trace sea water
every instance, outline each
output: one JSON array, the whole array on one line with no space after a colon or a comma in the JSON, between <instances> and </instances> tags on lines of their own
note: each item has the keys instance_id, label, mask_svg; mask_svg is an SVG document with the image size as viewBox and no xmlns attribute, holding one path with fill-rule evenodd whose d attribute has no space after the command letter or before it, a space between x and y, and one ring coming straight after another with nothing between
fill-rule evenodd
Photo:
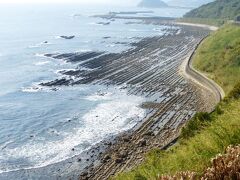
<instances>
[{"instance_id":1,"label":"sea water","mask_svg":"<svg viewBox=\"0 0 240 180\"><path fill-rule=\"evenodd\" d=\"M130 48L132 42L136 42L145 37L161 35L165 32L163 26L142 24L140 20L117 19L106 26L102 24L107 20L91 16L101 14L106 14L111 11L135 11L144 9L120 7L88 7L75 4L71 5L34 5L33 4L10 5L0 5L0 173L11 172L21 169L28 169L42 167L65 160L79 154L93 145L109 137L133 128L145 115L145 110L140 107L141 103L145 101L143 97L128 95L126 91L120 87L88 84L68 87L59 87L55 89L39 87L39 83L57 78L61 69L73 69L76 65L57 59L53 59L42 56L46 53L65 53L93 51L120 53ZM188 10L180 9L164 8L166 9L154 9L152 13L145 14L141 13L133 16L159 16L178 17L183 15ZM68 40L59 37L63 35L76 37Z\"/></svg>"}]
</instances>

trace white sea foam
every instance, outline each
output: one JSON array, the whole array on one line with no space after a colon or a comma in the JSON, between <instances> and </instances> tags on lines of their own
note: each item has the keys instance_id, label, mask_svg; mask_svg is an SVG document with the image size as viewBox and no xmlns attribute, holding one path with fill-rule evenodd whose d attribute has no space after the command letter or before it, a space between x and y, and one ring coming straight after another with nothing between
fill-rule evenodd
<instances>
[{"instance_id":1,"label":"white sea foam","mask_svg":"<svg viewBox=\"0 0 240 180\"><path fill-rule=\"evenodd\" d=\"M94 22L91 22L87 24L91 25L102 26L103 26L103 24Z\"/></svg>"},{"instance_id":2,"label":"white sea foam","mask_svg":"<svg viewBox=\"0 0 240 180\"><path fill-rule=\"evenodd\" d=\"M80 49L76 51L76 53L81 52L91 52L93 50L89 49ZM86 41L87 43L89 42L87 41Z\"/></svg>"},{"instance_id":3,"label":"white sea foam","mask_svg":"<svg viewBox=\"0 0 240 180\"><path fill-rule=\"evenodd\" d=\"M22 92L31 93L36 93L41 91L46 92L56 91L60 89L58 88L52 87L54 88L49 87L45 87L38 85L40 82L39 83L35 83L30 87L22 87L21 90Z\"/></svg>"},{"instance_id":4,"label":"white sea foam","mask_svg":"<svg viewBox=\"0 0 240 180\"><path fill-rule=\"evenodd\" d=\"M113 44L108 44L110 45L106 45L106 47L115 47L117 45Z\"/></svg>"},{"instance_id":5,"label":"white sea foam","mask_svg":"<svg viewBox=\"0 0 240 180\"><path fill-rule=\"evenodd\" d=\"M46 57L45 54L36 53L35 56L40 57Z\"/></svg>"},{"instance_id":6,"label":"white sea foam","mask_svg":"<svg viewBox=\"0 0 240 180\"><path fill-rule=\"evenodd\" d=\"M176 34L177 35L181 33L181 29L179 29Z\"/></svg>"},{"instance_id":7,"label":"white sea foam","mask_svg":"<svg viewBox=\"0 0 240 180\"><path fill-rule=\"evenodd\" d=\"M139 30L135 29L129 29L129 31L134 32L139 32Z\"/></svg>"},{"instance_id":8,"label":"white sea foam","mask_svg":"<svg viewBox=\"0 0 240 180\"><path fill-rule=\"evenodd\" d=\"M28 46L28 48L38 48L44 45L48 45L53 44L47 41L46 41L44 42L43 42L33 45Z\"/></svg>"},{"instance_id":9,"label":"white sea foam","mask_svg":"<svg viewBox=\"0 0 240 180\"><path fill-rule=\"evenodd\" d=\"M153 28L153 31L159 32L163 32L163 28Z\"/></svg>"},{"instance_id":10,"label":"white sea foam","mask_svg":"<svg viewBox=\"0 0 240 180\"><path fill-rule=\"evenodd\" d=\"M61 70L57 70L53 73L57 74L61 74L60 75L64 72L69 71L75 71L77 69L59 69Z\"/></svg>"},{"instance_id":11,"label":"white sea foam","mask_svg":"<svg viewBox=\"0 0 240 180\"><path fill-rule=\"evenodd\" d=\"M87 100L92 101L106 100L110 100L112 98L113 94L114 93L108 92L104 92L98 91L100 92L94 93L94 94L87 97L86 98Z\"/></svg>"},{"instance_id":12,"label":"white sea foam","mask_svg":"<svg viewBox=\"0 0 240 180\"><path fill-rule=\"evenodd\" d=\"M37 66L40 66L45 65L50 63L50 61L40 61L34 64Z\"/></svg>"},{"instance_id":13,"label":"white sea foam","mask_svg":"<svg viewBox=\"0 0 240 180\"><path fill-rule=\"evenodd\" d=\"M143 100L143 98L135 96L129 96L122 94L113 96L109 94L110 97L108 101L101 103L87 113L81 117L77 117L83 122L83 126L77 127L73 129L69 132L60 132L62 139L54 141L49 141L40 136L38 141L30 141L22 146L11 148L5 147L0 153L0 157L1 161L12 159L21 159L30 162L35 168L44 166L65 160L77 154L81 153L85 149L81 148L78 149L79 145L83 145L89 144L93 145L99 142L110 135L115 135L119 133L129 129L135 126L145 115L145 111L138 106ZM0 171L7 171L7 170L0 166ZM72 148L76 149L73 153Z\"/></svg>"},{"instance_id":14,"label":"white sea foam","mask_svg":"<svg viewBox=\"0 0 240 180\"><path fill-rule=\"evenodd\" d=\"M29 48L37 48L41 46L41 44L35 44L37 45L31 45L27 47Z\"/></svg>"},{"instance_id":15,"label":"white sea foam","mask_svg":"<svg viewBox=\"0 0 240 180\"><path fill-rule=\"evenodd\" d=\"M42 90L42 88L37 86L32 86L34 87L24 87L22 88L22 92L24 92L33 93L38 92Z\"/></svg>"}]
</instances>

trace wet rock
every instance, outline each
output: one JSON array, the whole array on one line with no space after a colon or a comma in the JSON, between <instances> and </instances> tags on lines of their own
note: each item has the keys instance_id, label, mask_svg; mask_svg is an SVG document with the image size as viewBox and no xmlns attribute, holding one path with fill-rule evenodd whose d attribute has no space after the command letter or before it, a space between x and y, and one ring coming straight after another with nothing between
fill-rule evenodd
<instances>
[{"instance_id":1,"label":"wet rock","mask_svg":"<svg viewBox=\"0 0 240 180\"><path fill-rule=\"evenodd\" d=\"M126 151L122 151L121 153L120 151L119 158L125 159L123 158L126 158L128 156L128 152Z\"/></svg>"},{"instance_id":2,"label":"wet rock","mask_svg":"<svg viewBox=\"0 0 240 180\"><path fill-rule=\"evenodd\" d=\"M118 164L123 162L123 159L121 158L116 158L115 160L115 164L116 162Z\"/></svg>"},{"instance_id":3,"label":"wet rock","mask_svg":"<svg viewBox=\"0 0 240 180\"><path fill-rule=\"evenodd\" d=\"M137 145L141 147L146 146L147 143L145 139L140 139L142 140L139 140L137 144L139 144Z\"/></svg>"},{"instance_id":4,"label":"wet rock","mask_svg":"<svg viewBox=\"0 0 240 180\"><path fill-rule=\"evenodd\" d=\"M112 142L106 142L105 145L111 146L112 144Z\"/></svg>"},{"instance_id":5,"label":"wet rock","mask_svg":"<svg viewBox=\"0 0 240 180\"><path fill-rule=\"evenodd\" d=\"M106 160L107 160L111 159L110 155L106 154L108 155L105 155L103 159Z\"/></svg>"},{"instance_id":6,"label":"wet rock","mask_svg":"<svg viewBox=\"0 0 240 180\"><path fill-rule=\"evenodd\" d=\"M103 25L110 25L110 22L99 22L96 24Z\"/></svg>"},{"instance_id":7,"label":"wet rock","mask_svg":"<svg viewBox=\"0 0 240 180\"><path fill-rule=\"evenodd\" d=\"M80 175L80 179L82 180L86 180L89 179L89 175L88 172L84 172Z\"/></svg>"},{"instance_id":8,"label":"wet rock","mask_svg":"<svg viewBox=\"0 0 240 180\"><path fill-rule=\"evenodd\" d=\"M123 141L125 142L129 142L131 139L131 137L123 137Z\"/></svg>"},{"instance_id":9,"label":"wet rock","mask_svg":"<svg viewBox=\"0 0 240 180\"><path fill-rule=\"evenodd\" d=\"M104 156L102 160L102 163L106 163L107 161L111 159L111 156L107 154L107 155Z\"/></svg>"},{"instance_id":10,"label":"wet rock","mask_svg":"<svg viewBox=\"0 0 240 180\"><path fill-rule=\"evenodd\" d=\"M148 136L154 136L154 133L150 131L147 132L143 135Z\"/></svg>"},{"instance_id":11,"label":"wet rock","mask_svg":"<svg viewBox=\"0 0 240 180\"><path fill-rule=\"evenodd\" d=\"M66 36L62 35L64 36L60 36L61 38L66 39L72 39L76 36Z\"/></svg>"},{"instance_id":12,"label":"wet rock","mask_svg":"<svg viewBox=\"0 0 240 180\"><path fill-rule=\"evenodd\" d=\"M108 39L112 37L109 36L104 36L103 39Z\"/></svg>"}]
</instances>

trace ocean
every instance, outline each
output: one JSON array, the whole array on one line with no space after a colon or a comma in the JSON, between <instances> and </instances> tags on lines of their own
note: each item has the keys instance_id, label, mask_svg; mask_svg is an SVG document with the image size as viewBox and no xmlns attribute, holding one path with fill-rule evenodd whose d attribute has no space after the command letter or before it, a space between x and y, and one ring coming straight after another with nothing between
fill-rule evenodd
<instances>
[{"instance_id":1,"label":"ocean","mask_svg":"<svg viewBox=\"0 0 240 180\"><path fill-rule=\"evenodd\" d=\"M143 96L129 95L125 89L117 85L106 86L100 83L81 84L70 86L51 87L39 86L40 83L55 79L63 76L60 72L66 70L74 69L76 64L64 60L43 56L49 53L78 53L92 51L110 53L120 53L132 48L132 43L137 42L145 37L160 36L166 33L165 26L141 23L141 20L117 19L112 21L92 16L105 14L112 12L140 11L149 10L132 7L87 7L75 4L53 4L47 5L14 4L10 5L0 5L0 134L0 174L11 174L18 170L38 168L61 162L80 154L105 139L115 136L136 126L146 114L146 110L141 108L141 104L147 100ZM185 9L164 8L162 9L152 9L150 13L138 13L133 16L150 16L179 17L189 10ZM71 40L60 36L75 36ZM78 64L78 68L91 71Z\"/></svg>"}]
</instances>

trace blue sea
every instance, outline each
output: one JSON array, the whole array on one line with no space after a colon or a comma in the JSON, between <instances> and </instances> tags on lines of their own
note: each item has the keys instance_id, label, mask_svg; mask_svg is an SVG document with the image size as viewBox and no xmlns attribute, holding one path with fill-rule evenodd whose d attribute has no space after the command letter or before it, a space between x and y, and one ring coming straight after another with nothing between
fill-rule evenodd
<instances>
[{"instance_id":1,"label":"blue sea","mask_svg":"<svg viewBox=\"0 0 240 180\"><path fill-rule=\"evenodd\" d=\"M12 172L22 169L28 169L42 167L69 159L107 138L128 130L132 128L144 118L146 112L138 105L147 100L140 96L128 95L125 89L114 85L107 87L96 84L68 86L55 89L38 86L42 82L54 79L61 76L58 71L75 68L75 64L68 63L62 60L45 57L45 53L65 53L95 51L120 53L131 48L131 43L136 42L145 37L161 35L164 33L164 27L156 25L147 25L138 20L117 19L106 26L107 20L95 17L93 15L105 14L115 11L141 11L150 9L140 9L133 7L86 7L75 4L68 4L32 5L28 4L10 5L0 5L0 174L6 172ZM148 16L179 17L189 10L183 9L163 8L165 9L153 9L151 13L136 14L135 16ZM76 36L72 39L64 39L59 36Z\"/></svg>"}]
</instances>

